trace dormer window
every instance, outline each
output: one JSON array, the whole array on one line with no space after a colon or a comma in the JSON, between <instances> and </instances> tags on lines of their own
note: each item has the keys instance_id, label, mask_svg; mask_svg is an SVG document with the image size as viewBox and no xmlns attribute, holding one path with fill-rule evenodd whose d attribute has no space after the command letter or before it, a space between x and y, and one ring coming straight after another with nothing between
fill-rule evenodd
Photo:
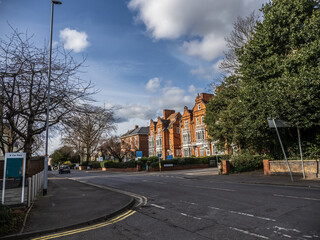
<instances>
[{"instance_id":1,"label":"dormer window","mask_svg":"<svg viewBox=\"0 0 320 240\"><path fill-rule=\"evenodd\" d=\"M201 104L199 102L198 106L198 110L202 109L201 108Z\"/></svg>"}]
</instances>

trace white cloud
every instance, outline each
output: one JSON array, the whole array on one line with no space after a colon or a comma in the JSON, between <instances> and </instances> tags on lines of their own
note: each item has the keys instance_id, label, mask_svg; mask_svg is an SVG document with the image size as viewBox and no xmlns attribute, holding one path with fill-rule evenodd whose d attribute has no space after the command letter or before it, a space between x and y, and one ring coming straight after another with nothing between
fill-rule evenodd
<instances>
[{"instance_id":1,"label":"white cloud","mask_svg":"<svg viewBox=\"0 0 320 240\"><path fill-rule=\"evenodd\" d=\"M165 87L161 90L161 94L158 96L152 98L151 101L158 109L174 109L178 111L182 111L183 107L186 106L190 106L194 103L194 99L193 95L188 95L185 90L182 89L178 87L172 86L168 86L170 87Z\"/></svg>"},{"instance_id":2,"label":"white cloud","mask_svg":"<svg viewBox=\"0 0 320 240\"><path fill-rule=\"evenodd\" d=\"M188 92L191 93L195 94L196 89L194 85L190 85L188 89Z\"/></svg>"},{"instance_id":3,"label":"white cloud","mask_svg":"<svg viewBox=\"0 0 320 240\"><path fill-rule=\"evenodd\" d=\"M137 12L137 19L144 23L147 30L154 39L171 39L188 38L184 42L182 48L189 55L199 57L209 62L222 55L225 48L224 38L229 34L232 29L232 25L238 16L246 16L252 11L261 7L262 3L266 2L266 0L202 0L200 1L194 0L130 0L128 7L133 11Z\"/></svg>"},{"instance_id":4,"label":"white cloud","mask_svg":"<svg viewBox=\"0 0 320 240\"><path fill-rule=\"evenodd\" d=\"M84 32L78 32L77 30L73 30L69 28L66 28L60 31L60 38L63 42L64 44L64 48L68 50L72 50L75 52L80 52L84 50L89 46L89 43L87 39L88 37L86 33Z\"/></svg>"},{"instance_id":5,"label":"white cloud","mask_svg":"<svg viewBox=\"0 0 320 240\"><path fill-rule=\"evenodd\" d=\"M147 91L154 92L160 87L160 79L155 77L155 78L150 79L146 85L145 87Z\"/></svg>"}]
</instances>

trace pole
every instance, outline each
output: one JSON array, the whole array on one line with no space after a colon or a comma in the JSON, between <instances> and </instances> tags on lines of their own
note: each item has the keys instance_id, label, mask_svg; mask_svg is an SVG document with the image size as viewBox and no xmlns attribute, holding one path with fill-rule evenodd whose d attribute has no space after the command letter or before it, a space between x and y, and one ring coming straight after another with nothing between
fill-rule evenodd
<instances>
[{"instance_id":1,"label":"pole","mask_svg":"<svg viewBox=\"0 0 320 240\"><path fill-rule=\"evenodd\" d=\"M305 179L305 172L303 159L302 150L301 144L300 131L299 127L297 127L298 137L299 147L301 159L302 167L303 178Z\"/></svg>"},{"instance_id":2,"label":"pole","mask_svg":"<svg viewBox=\"0 0 320 240\"><path fill-rule=\"evenodd\" d=\"M48 162L49 158L48 153L48 139L49 119L50 99L50 95L51 75L51 66L52 46L52 42L53 24L54 4L53 0L52 2L51 0L51 15L50 34L50 39L49 56L48 75L47 97L47 104L46 123L46 141L45 150L44 169L44 178L43 191L43 195L46 195L47 193L47 182L48 166Z\"/></svg>"},{"instance_id":3,"label":"pole","mask_svg":"<svg viewBox=\"0 0 320 240\"><path fill-rule=\"evenodd\" d=\"M274 119L272 119L276 130L279 141L284 155L285 159L286 160L290 175L292 183L294 181L292 176L291 169L288 162L285 152L284 147L283 147L281 139L277 128L276 123Z\"/></svg>"}]
</instances>

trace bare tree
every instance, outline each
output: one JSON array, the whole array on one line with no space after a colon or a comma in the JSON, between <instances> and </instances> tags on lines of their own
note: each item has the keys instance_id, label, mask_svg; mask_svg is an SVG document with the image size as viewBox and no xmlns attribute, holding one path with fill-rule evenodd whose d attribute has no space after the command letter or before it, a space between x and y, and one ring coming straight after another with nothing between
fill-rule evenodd
<instances>
[{"instance_id":1,"label":"bare tree","mask_svg":"<svg viewBox=\"0 0 320 240\"><path fill-rule=\"evenodd\" d=\"M63 139L64 143L76 149L78 153L81 157L81 161L83 161L83 156L88 162L95 153L102 138L106 137L109 133L115 129L113 112L111 109L107 109L92 105L84 104L79 112L75 114L66 122L65 127L65 135Z\"/></svg>"},{"instance_id":2,"label":"bare tree","mask_svg":"<svg viewBox=\"0 0 320 240\"><path fill-rule=\"evenodd\" d=\"M0 104L2 113L1 127L12 132L13 140L9 143L3 133L0 136L1 144L9 146L17 140L21 141L23 151L26 152L27 158L29 160L33 151L39 141L46 128L46 107L48 74L48 59L49 53L46 47L37 47L32 41L33 36L29 37L28 34L19 33L16 29L7 39L0 39L0 91L3 95L0 99ZM77 107L79 101L87 100L90 94L91 84L80 79L77 74L82 63L76 63L71 56L62 49L58 47L53 50L52 65L52 76L50 114L49 125L51 129L63 120L68 119L70 115Z\"/></svg>"},{"instance_id":3,"label":"bare tree","mask_svg":"<svg viewBox=\"0 0 320 240\"><path fill-rule=\"evenodd\" d=\"M225 39L227 43L228 50L225 54L225 58L220 65L220 67L224 72L229 73L233 73L239 68L240 64L236 55L236 51L244 46L251 38L254 32L256 24L259 20L260 16L253 11L250 15L244 18L238 17L236 22L234 24L233 30L230 35L230 36Z\"/></svg>"},{"instance_id":4,"label":"bare tree","mask_svg":"<svg viewBox=\"0 0 320 240\"><path fill-rule=\"evenodd\" d=\"M134 154L134 150L133 152L129 144L124 144L126 143L121 144L121 140L120 137L116 136L111 136L113 137L110 137L103 142L99 148L99 149L103 155L103 156L110 155L119 160L119 162L122 162L124 158L124 157L133 156Z\"/></svg>"}]
</instances>

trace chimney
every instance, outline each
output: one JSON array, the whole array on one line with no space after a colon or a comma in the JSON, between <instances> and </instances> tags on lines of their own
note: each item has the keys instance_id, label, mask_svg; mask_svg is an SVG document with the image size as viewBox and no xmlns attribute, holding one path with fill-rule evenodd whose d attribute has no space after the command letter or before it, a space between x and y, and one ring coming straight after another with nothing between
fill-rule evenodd
<instances>
[{"instance_id":1,"label":"chimney","mask_svg":"<svg viewBox=\"0 0 320 240\"><path fill-rule=\"evenodd\" d=\"M137 125L135 125L135 129L136 129L140 126Z\"/></svg>"},{"instance_id":2,"label":"chimney","mask_svg":"<svg viewBox=\"0 0 320 240\"><path fill-rule=\"evenodd\" d=\"M166 119L172 114L175 113L175 110L171 110L165 109L163 111L163 118Z\"/></svg>"},{"instance_id":3,"label":"chimney","mask_svg":"<svg viewBox=\"0 0 320 240\"><path fill-rule=\"evenodd\" d=\"M201 98L202 99L206 101L209 101L213 96L213 94L203 93L200 94Z\"/></svg>"}]
</instances>

